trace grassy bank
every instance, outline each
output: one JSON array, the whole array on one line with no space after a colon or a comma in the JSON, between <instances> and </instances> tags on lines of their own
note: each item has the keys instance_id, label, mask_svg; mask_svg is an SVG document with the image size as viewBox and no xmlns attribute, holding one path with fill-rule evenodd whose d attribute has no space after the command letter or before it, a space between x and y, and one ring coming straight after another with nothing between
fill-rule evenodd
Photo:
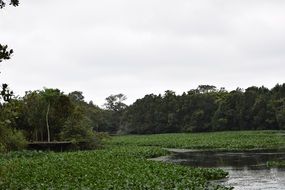
<instances>
[{"instance_id":1,"label":"grassy bank","mask_svg":"<svg viewBox=\"0 0 285 190\"><path fill-rule=\"evenodd\" d=\"M276 149L285 148L285 136L279 131L238 131L236 132L223 132L201 133L184 133L166 134L144 135L136 135L118 136L113 138L110 144L115 145L128 145L151 146L155 146L169 148L177 148L200 149L211 149L234 150L240 150L263 149Z\"/></svg>"}]
</instances>

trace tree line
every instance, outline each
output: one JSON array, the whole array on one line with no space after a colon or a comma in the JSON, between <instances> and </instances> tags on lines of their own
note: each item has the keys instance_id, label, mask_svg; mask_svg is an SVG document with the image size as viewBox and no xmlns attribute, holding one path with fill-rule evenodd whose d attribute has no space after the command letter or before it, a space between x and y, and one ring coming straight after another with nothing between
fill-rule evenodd
<instances>
[{"instance_id":1,"label":"tree line","mask_svg":"<svg viewBox=\"0 0 285 190\"><path fill-rule=\"evenodd\" d=\"M168 90L162 95L157 95L151 94L147 95L143 98L138 100L127 108L122 116L121 126L119 128L120 132L128 134L146 134L159 133L182 132L197 132L241 130L274 130L285 129L285 84L277 84L274 88L270 89L263 86L259 87L252 86L244 90L238 88L235 90L228 92L224 88L218 89L214 86L210 85L200 85L197 89L193 89L180 95L176 95L175 92Z\"/></svg>"},{"instance_id":2,"label":"tree line","mask_svg":"<svg viewBox=\"0 0 285 190\"><path fill-rule=\"evenodd\" d=\"M66 94L58 89L46 88L42 90L29 91L22 97L12 96L8 99L2 98L0 105L0 151L22 148L26 142L44 141L48 142L53 141L57 141L88 142L86 148L95 148L100 142L100 137L95 135L101 132L106 132L110 134L148 134L165 133L188 132L200 132L242 130L285 130L285 83L283 84L277 84L274 88L270 89L263 86L259 87L252 86L244 90L238 88L232 91L228 91L223 88L218 89L214 86L208 85L201 85L180 95L176 95L174 91L168 90L163 94L156 95L152 94L146 95L129 106L124 103L126 96L122 94L112 95L106 98L106 102L103 109L91 102L86 102L82 92L76 91ZM5 97L5 93L1 96Z\"/></svg>"}]
</instances>

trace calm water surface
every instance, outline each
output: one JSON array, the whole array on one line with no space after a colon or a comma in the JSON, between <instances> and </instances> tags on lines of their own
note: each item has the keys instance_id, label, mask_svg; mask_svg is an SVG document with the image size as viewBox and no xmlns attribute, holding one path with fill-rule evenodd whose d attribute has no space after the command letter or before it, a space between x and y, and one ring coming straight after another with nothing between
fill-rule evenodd
<instances>
[{"instance_id":1,"label":"calm water surface","mask_svg":"<svg viewBox=\"0 0 285 190\"><path fill-rule=\"evenodd\" d=\"M266 167L266 162L270 160L285 160L285 151L249 152L200 152L194 151L196 152L176 152L168 161L179 163L185 165L193 166L197 167L216 168L220 168L228 172L229 172L229 177L225 179L213 182L227 186L231 186L235 188L233 189L240 190L285 190L285 169L270 168Z\"/></svg>"}]
</instances>

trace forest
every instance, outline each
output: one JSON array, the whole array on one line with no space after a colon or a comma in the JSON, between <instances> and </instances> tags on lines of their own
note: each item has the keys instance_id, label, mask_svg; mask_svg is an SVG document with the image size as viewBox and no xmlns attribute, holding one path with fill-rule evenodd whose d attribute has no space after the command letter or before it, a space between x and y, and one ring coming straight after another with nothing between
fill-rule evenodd
<instances>
[{"instance_id":1,"label":"forest","mask_svg":"<svg viewBox=\"0 0 285 190\"><path fill-rule=\"evenodd\" d=\"M86 103L82 92L76 91L66 94L58 89L46 88L42 90L32 91L27 91L23 97L13 95L6 84L2 84L2 99L0 107L0 119L1 151L15 150L24 148L27 142L48 142L57 141L88 142L87 148L93 148L97 146L99 142L97 135L103 132L110 134L147 134L193 132L227 131L248 130L285 130L285 84L277 84L274 88L270 89L263 87L250 87L244 90L239 88L230 92L222 88L218 89L214 86L210 85L201 85L180 95L176 95L175 92L169 90L162 94L157 95L151 94L137 100L132 104L128 106L124 103L126 96L122 94L111 95L107 98L103 108L96 105L91 101Z\"/></svg>"},{"instance_id":2,"label":"forest","mask_svg":"<svg viewBox=\"0 0 285 190\"><path fill-rule=\"evenodd\" d=\"M270 89L263 86L259 87L252 86L244 90L240 88L229 92L222 88L218 89L214 86L210 85L201 85L181 95L177 95L172 91L167 91L162 95L155 95L153 94L147 95L143 98L138 100L127 108L122 116L121 125L118 129L122 132L138 134L147 133L191 132L223 131L240 130L273 130L284 129L285 125L285 84L277 84L274 88Z\"/></svg>"}]
</instances>

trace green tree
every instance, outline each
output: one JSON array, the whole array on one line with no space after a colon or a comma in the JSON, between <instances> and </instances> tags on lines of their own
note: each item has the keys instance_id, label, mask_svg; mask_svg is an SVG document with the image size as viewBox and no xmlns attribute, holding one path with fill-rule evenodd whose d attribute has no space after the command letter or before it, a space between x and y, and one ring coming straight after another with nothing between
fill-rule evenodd
<instances>
[{"instance_id":1,"label":"green tree","mask_svg":"<svg viewBox=\"0 0 285 190\"><path fill-rule=\"evenodd\" d=\"M44 141L46 132L45 123L45 104L42 100L42 98L39 93L41 92L37 90L38 91L30 91L26 92L26 93L22 100L21 114L19 120L18 126L21 130L25 130L25 132L26 136L29 141Z\"/></svg>"},{"instance_id":2,"label":"green tree","mask_svg":"<svg viewBox=\"0 0 285 190\"><path fill-rule=\"evenodd\" d=\"M240 112L239 108L240 106L243 93L240 89L236 89L238 90L232 91L224 97L224 99L219 102L219 104L218 108L214 114L212 120L212 127L214 131L229 130L239 130L240 126Z\"/></svg>"},{"instance_id":3,"label":"green tree","mask_svg":"<svg viewBox=\"0 0 285 190\"><path fill-rule=\"evenodd\" d=\"M73 93L66 95L58 89L49 89L45 89L40 91L27 92L23 99L22 113L20 120L19 126L21 126L23 130L27 131L27 137L32 141L41 139L42 141L50 136L50 141L55 140L70 140L83 141L84 137L90 139L87 134L91 134L93 122L91 115L94 116L90 112L95 110L96 107L86 103L83 98L72 98L72 94L76 94L78 93Z\"/></svg>"},{"instance_id":4,"label":"green tree","mask_svg":"<svg viewBox=\"0 0 285 190\"><path fill-rule=\"evenodd\" d=\"M84 148L91 149L96 147L97 146L96 141L96 137L91 125L92 123L90 119L85 115L84 114L84 110L81 108L77 106L73 111L71 115L68 117L63 126L63 128L61 132L60 133L61 140L66 140L74 142L80 146L81 143L84 143Z\"/></svg>"},{"instance_id":5,"label":"green tree","mask_svg":"<svg viewBox=\"0 0 285 190\"><path fill-rule=\"evenodd\" d=\"M110 95L110 96L106 98L106 102L104 105L106 109L105 113L104 111L105 116L104 117L110 122L107 122L107 131L111 133L117 133L120 127L122 127L122 119L124 111L127 107L127 106L124 102L127 98L125 95L120 93L121 94L114 95Z\"/></svg>"},{"instance_id":6,"label":"green tree","mask_svg":"<svg viewBox=\"0 0 285 190\"><path fill-rule=\"evenodd\" d=\"M285 97L283 98L281 98L277 100L274 100L272 104L273 104L275 111L275 115L278 125L279 129L285 130Z\"/></svg>"},{"instance_id":7,"label":"green tree","mask_svg":"<svg viewBox=\"0 0 285 190\"><path fill-rule=\"evenodd\" d=\"M45 90L40 92L40 93L43 99L46 104L46 113L45 117L47 133L47 140L49 143L51 138L50 135L50 121L49 117L50 111L51 106L54 106L56 104L57 100L61 93L58 89L43 89Z\"/></svg>"},{"instance_id":8,"label":"green tree","mask_svg":"<svg viewBox=\"0 0 285 190\"><path fill-rule=\"evenodd\" d=\"M99 106L94 105L92 101L88 102L90 103L85 102L84 97L82 92L78 91L76 91L69 93L68 96L71 100L75 106L79 106L82 110L84 115L90 120L92 129L98 132L100 131L104 131L104 128L109 128L105 126L107 125L106 117L105 119L104 117L106 110L103 110L98 107Z\"/></svg>"},{"instance_id":9,"label":"green tree","mask_svg":"<svg viewBox=\"0 0 285 190\"><path fill-rule=\"evenodd\" d=\"M75 106L72 103L72 102L69 97L62 92L58 89L45 88L44 90L39 92L39 94L43 103L45 112L45 122L47 134L47 141L50 142L52 138L53 140L57 139L63 125L66 120L70 115L73 111Z\"/></svg>"},{"instance_id":10,"label":"green tree","mask_svg":"<svg viewBox=\"0 0 285 190\"><path fill-rule=\"evenodd\" d=\"M107 110L109 110L117 112L124 110L127 106L124 102L127 98L125 95L120 93L121 94L114 95L110 95L110 96L106 98L106 103L103 105L105 106Z\"/></svg>"},{"instance_id":11,"label":"green tree","mask_svg":"<svg viewBox=\"0 0 285 190\"><path fill-rule=\"evenodd\" d=\"M8 103L6 103L0 104L0 152L7 151L15 150L19 150L25 147L26 143L27 143L22 132L22 131L16 129L17 121L18 118L20 113L19 114L20 102L17 100L12 100Z\"/></svg>"},{"instance_id":12,"label":"green tree","mask_svg":"<svg viewBox=\"0 0 285 190\"><path fill-rule=\"evenodd\" d=\"M82 92L80 91L74 91L68 94L68 95L71 99L73 102L78 102L76 103L80 102L84 102L84 97Z\"/></svg>"},{"instance_id":13,"label":"green tree","mask_svg":"<svg viewBox=\"0 0 285 190\"><path fill-rule=\"evenodd\" d=\"M200 93L203 93L216 92L216 87L212 85L199 85L197 89Z\"/></svg>"}]
</instances>

